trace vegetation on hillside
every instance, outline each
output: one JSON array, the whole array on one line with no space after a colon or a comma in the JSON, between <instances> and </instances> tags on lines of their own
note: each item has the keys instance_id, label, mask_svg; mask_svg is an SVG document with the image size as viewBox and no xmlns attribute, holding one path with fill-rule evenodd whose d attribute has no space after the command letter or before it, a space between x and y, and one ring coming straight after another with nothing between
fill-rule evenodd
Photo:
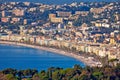
<instances>
[{"instance_id":1,"label":"vegetation on hillside","mask_svg":"<svg viewBox=\"0 0 120 80\"><path fill-rule=\"evenodd\" d=\"M82 67L78 65L74 65L74 67L72 68L67 68L65 69L57 67L58 68L53 67L49 68L46 70L42 70L39 72L35 69L34 69L18 70L9 68L1 71L0 74L1 78L0 76L0 80L119 80L120 78L120 64L117 64L117 66L111 67L112 66L96 67L89 67L87 66L83 68Z\"/></svg>"}]
</instances>

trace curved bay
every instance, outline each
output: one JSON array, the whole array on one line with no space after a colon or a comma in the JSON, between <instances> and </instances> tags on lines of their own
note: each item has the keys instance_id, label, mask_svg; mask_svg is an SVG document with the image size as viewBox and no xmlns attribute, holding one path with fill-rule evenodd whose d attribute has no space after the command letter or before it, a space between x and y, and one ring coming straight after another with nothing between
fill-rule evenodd
<instances>
[{"instance_id":1,"label":"curved bay","mask_svg":"<svg viewBox=\"0 0 120 80\"><path fill-rule=\"evenodd\" d=\"M50 67L56 67L67 68L71 67L70 68L74 66L76 64L78 64L82 66L85 66L84 63L81 62L73 58L66 56L50 52L36 49L20 46L6 45L1 44L0 47L0 70L7 68L23 69L31 68L32 69L34 68L40 70L45 70Z\"/></svg>"}]
</instances>

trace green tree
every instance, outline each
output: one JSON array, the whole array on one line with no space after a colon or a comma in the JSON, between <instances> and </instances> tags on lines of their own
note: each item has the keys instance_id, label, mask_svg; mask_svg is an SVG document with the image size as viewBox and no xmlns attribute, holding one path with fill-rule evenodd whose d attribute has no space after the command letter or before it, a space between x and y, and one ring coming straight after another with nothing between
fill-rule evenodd
<instances>
[{"instance_id":1,"label":"green tree","mask_svg":"<svg viewBox=\"0 0 120 80\"><path fill-rule=\"evenodd\" d=\"M32 80L40 80L40 78L38 74L34 74L32 78Z\"/></svg>"},{"instance_id":2,"label":"green tree","mask_svg":"<svg viewBox=\"0 0 120 80\"><path fill-rule=\"evenodd\" d=\"M79 80L88 80L88 75L85 74L81 76L80 75Z\"/></svg>"},{"instance_id":3,"label":"green tree","mask_svg":"<svg viewBox=\"0 0 120 80\"><path fill-rule=\"evenodd\" d=\"M33 75L38 73L38 70L34 69L31 70L31 74L33 77Z\"/></svg>"},{"instance_id":4,"label":"green tree","mask_svg":"<svg viewBox=\"0 0 120 80\"><path fill-rule=\"evenodd\" d=\"M103 77L104 76L102 72L93 72L93 76L96 78L98 79L96 80L101 80Z\"/></svg>"},{"instance_id":5,"label":"green tree","mask_svg":"<svg viewBox=\"0 0 120 80\"><path fill-rule=\"evenodd\" d=\"M52 79L55 80L61 80L61 76L58 70L52 73Z\"/></svg>"},{"instance_id":6,"label":"green tree","mask_svg":"<svg viewBox=\"0 0 120 80\"><path fill-rule=\"evenodd\" d=\"M18 71L17 73L19 80L21 80L23 75L23 70Z\"/></svg>"},{"instance_id":7,"label":"green tree","mask_svg":"<svg viewBox=\"0 0 120 80\"><path fill-rule=\"evenodd\" d=\"M15 77L17 73L17 70L16 69L8 68L2 71L4 75L5 74L13 74Z\"/></svg>"},{"instance_id":8,"label":"green tree","mask_svg":"<svg viewBox=\"0 0 120 80\"><path fill-rule=\"evenodd\" d=\"M8 74L5 76L7 80L19 80L12 74Z\"/></svg>"},{"instance_id":9,"label":"green tree","mask_svg":"<svg viewBox=\"0 0 120 80\"><path fill-rule=\"evenodd\" d=\"M49 78L46 72L44 71L46 70L42 70L39 74L40 80L48 80Z\"/></svg>"},{"instance_id":10,"label":"green tree","mask_svg":"<svg viewBox=\"0 0 120 80\"><path fill-rule=\"evenodd\" d=\"M31 74L31 69L26 69L28 70L24 70L23 73L24 76L30 76Z\"/></svg>"}]
</instances>

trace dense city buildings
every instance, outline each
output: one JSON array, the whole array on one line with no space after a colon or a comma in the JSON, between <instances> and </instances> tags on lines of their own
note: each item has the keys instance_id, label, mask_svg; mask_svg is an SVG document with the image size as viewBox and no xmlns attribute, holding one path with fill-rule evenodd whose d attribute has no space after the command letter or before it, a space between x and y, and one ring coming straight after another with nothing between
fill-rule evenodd
<instances>
[{"instance_id":1,"label":"dense city buildings","mask_svg":"<svg viewBox=\"0 0 120 80\"><path fill-rule=\"evenodd\" d=\"M14 41L17 42L23 42L41 45L42 46L47 46L59 48L64 48L70 50L72 50L78 52L82 52L92 54L94 54L102 58L107 56L109 60L112 59L118 59L120 62L120 2L99 2L101 3L96 2L92 2L84 3L84 2L68 4L60 5L48 5L40 3L20 2L10 2L8 3L0 4L0 40Z\"/></svg>"}]
</instances>

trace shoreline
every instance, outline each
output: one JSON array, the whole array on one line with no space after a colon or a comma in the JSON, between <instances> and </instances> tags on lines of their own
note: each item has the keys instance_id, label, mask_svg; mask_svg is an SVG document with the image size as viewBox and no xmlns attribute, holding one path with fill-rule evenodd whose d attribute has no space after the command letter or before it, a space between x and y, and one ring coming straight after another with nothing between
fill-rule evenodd
<instances>
[{"instance_id":1,"label":"shoreline","mask_svg":"<svg viewBox=\"0 0 120 80\"><path fill-rule=\"evenodd\" d=\"M95 59L85 58L85 56L78 55L72 52L70 54L69 52L58 49L52 48L41 46L34 45L22 43L15 42L5 41L0 41L0 44L5 44L12 45L23 46L37 49L42 50L49 51L50 52L54 52L52 53L63 55L71 57L80 61L86 65L91 66L89 67L93 67L97 66L101 67L100 62L93 60Z\"/></svg>"}]
</instances>

